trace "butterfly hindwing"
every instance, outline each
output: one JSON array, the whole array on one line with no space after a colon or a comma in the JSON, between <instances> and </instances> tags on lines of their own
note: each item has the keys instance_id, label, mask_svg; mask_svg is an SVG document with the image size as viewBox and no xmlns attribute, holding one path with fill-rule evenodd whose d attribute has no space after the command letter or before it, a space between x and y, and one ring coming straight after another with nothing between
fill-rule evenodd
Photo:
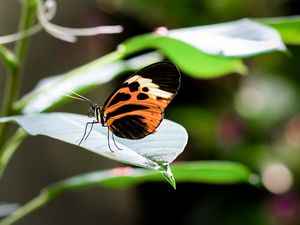
<instances>
[{"instance_id":1,"label":"butterfly hindwing","mask_svg":"<svg viewBox=\"0 0 300 225\"><path fill-rule=\"evenodd\" d=\"M105 117L105 121L109 129L116 135L123 138L132 139L140 139L154 132L159 125L163 118L164 110L176 94L180 85L180 74L175 65L169 62L160 62L148 66L134 74L125 81L120 88L116 89L103 105L102 109Z\"/></svg>"},{"instance_id":2,"label":"butterfly hindwing","mask_svg":"<svg viewBox=\"0 0 300 225\"><path fill-rule=\"evenodd\" d=\"M110 117L109 113L107 123L108 126L114 134L120 137L130 139L140 139L154 132L157 127L160 123L163 117L162 112L160 108L154 105L148 104L138 105L140 104L129 104L121 107L127 107L129 110L125 113Z\"/></svg>"}]
</instances>

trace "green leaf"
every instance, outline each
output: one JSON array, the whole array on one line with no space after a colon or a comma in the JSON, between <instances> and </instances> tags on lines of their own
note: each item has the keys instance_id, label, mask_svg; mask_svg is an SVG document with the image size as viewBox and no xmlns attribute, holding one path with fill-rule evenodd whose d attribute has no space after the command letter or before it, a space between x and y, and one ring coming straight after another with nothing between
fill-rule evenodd
<instances>
[{"instance_id":1,"label":"green leaf","mask_svg":"<svg viewBox=\"0 0 300 225\"><path fill-rule=\"evenodd\" d=\"M255 20L264 24L272 27L277 30L280 34L283 40L286 44L296 45L300 45L300 16L291 16L287 17L268 18L264 19L257 19Z\"/></svg>"},{"instance_id":2,"label":"green leaf","mask_svg":"<svg viewBox=\"0 0 300 225\"><path fill-rule=\"evenodd\" d=\"M280 37L279 33L274 29L256 22L249 19L242 19L234 21L218 24L171 30L166 36L180 40L197 48L206 53L218 56L242 58L254 56L267 52L278 51L284 51L286 48Z\"/></svg>"},{"instance_id":3,"label":"green leaf","mask_svg":"<svg viewBox=\"0 0 300 225\"><path fill-rule=\"evenodd\" d=\"M108 158L125 163L152 169L159 171L175 188L175 180L169 168L169 164L183 151L187 143L188 136L186 130L180 125L168 120L163 120L155 133L140 140L132 140L115 137L116 145L123 150L118 150L112 141L110 144L114 152L111 152L108 146L107 132L107 128L96 124L87 139L81 143L81 147ZM42 113L40 114L30 114L22 116L17 116L2 118L0 118L0 122L5 122L14 121L16 122L31 135L45 135L77 146L83 135L86 123L90 120L88 117L69 113Z\"/></svg>"},{"instance_id":4,"label":"green leaf","mask_svg":"<svg viewBox=\"0 0 300 225\"><path fill-rule=\"evenodd\" d=\"M197 182L213 184L227 184L248 183L253 185L257 185L258 181L259 181L257 175L253 174L246 166L240 163L233 162L227 161L193 161L195 162L182 163L178 163L171 166L172 170L177 182Z\"/></svg>"},{"instance_id":5,"label":"green leaf","mask_svg":"<svg viewBox=\"0 0 300 225\"><path fill-rule=\"evenodd\" d=\"M254 174L243 164L229 161L195 161L193 162L188 162L174 163L171 167L172 170L177 182L185 182L202 183L228 185L242 183L247 183L255 186L259 181L258 176ZM143 169L136 169L129 167L121 167L103 171L97 171L79 175L56 183L44 189L50 196L54 196L63 191L81 189L101 185L108 187L128 187L147 182L158 181L162 181L162 177L157 172Z\"/></svg>"},{"instance_id":6,"label":"green leaf","mask_svg":"<svg viewBox=\"0 0 300 225\"><path fill-rule=\"evenodd\" d=\"M213 25L187 28L171 30L162 35L158 32L139 36L132 38L126 41L119 47L119 51L123 51L123 54L132 54L142 50L155 48L159 50L176 64L181 70L189 75L200 78L212 78L222 76L229 73L236 72L242 74L246 73L247 69L242 62L241 58L249 57L273 51L282 50L286 50L277 31L271 28L247 19Z\"/></svg>"},{"instance_id":7,"label":"green leaf","mask_svg":"<svg viewBox=\"0 0 300 225\"><path fill-rule=\"evenodd\" d=\"M43 189L40 194L0 222L0 224L12 224L20 219L45 205L62 193L69 191L89 188L97 186L114 187L128 187L142 183L154 181L158 182L162 181L162 177L157 172L143 169L136 169L129 167L121 167L108 170L92 172L69 178L53 184ZM172 165L172 169L178 182L184 182L203 183L227 185L231 184L246 183L257 185L259 179L257 175L252 173L245 165L238 163L227 161L196 161L192 162L186 162L176 163Z\"/></svg>"},{"instance_id":8,"label":"green leaf","mask_svg":"<svg viewBox=\"0 0 300 225\"><path fill-rule=\"evenodd\" d=\"M248 183L256 186L259 180L257 176L250 171L245 165L238 163L227 161L195 161L193 162L188 162L174 163L171 167L172 170L177 182L207 183L208 184L228 185L242 183ZM162 177L154 171L139 169L134 169L130 167L121 167L105 171L93 172L76 176L57 183L50 186L45 189L50 195L54 195L59 192L69 190L86 188L88 187L102 185L108 187L128 187L147 182L154 182L162 181Z\"/></svg>"},{"instance_id":9,"label":"green leaf","mask_svg":"<svg viewBox=\"0 0 300 225\"><path fill-rule=\"evenodd\" d=\"M114 52L91 62L66 73L61 75L53 76L42 79L31 92L22 97L19 101L14 104L14 107L17 112L28 113L35 113L53 109L63 103L62 102L70 99L63 94L69 94L71 90L80 93L85 92L101 84L108 82L120 73L125 71L138 69L147 65L161 60L162 56L156 52L143 55L124 61L120 60L123 56L120 52Z\"/></svg>"},{"instance_id":10,"label":"green leaf","mask_svg":"<svg viewBox=\"0 0 300 225\"><path fill-rule=\"evenodd\" d=\"M198 49L193 46L172 38L162 36L158 36L154 34L147 34L130 39L122 44L120 48L128 54L132 54L135 52L141 51L148 48L153 48L158 49L179 67L179 69L187 74L197 78L213 78L221 76L233 72L244 74L247 70L240 59L232 59L215 56L207 54Z\"/></svg>"}]
</instances>

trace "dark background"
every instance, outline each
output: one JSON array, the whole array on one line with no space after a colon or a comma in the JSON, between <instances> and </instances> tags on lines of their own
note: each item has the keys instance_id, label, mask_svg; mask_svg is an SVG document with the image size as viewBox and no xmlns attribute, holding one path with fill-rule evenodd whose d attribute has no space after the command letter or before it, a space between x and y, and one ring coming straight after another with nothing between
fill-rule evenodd
<instances>
[{"instance_id":1,"label":"dark background","mask_svg":"<svg viewBox=\"0 0 300 225\"><path fill-rule=\"evenodd\" d=\"M293 185L284 193L275 195L271 193L263 187L255 187L248 185L217 185L178 183L176 192L166 183L148 183L129 189L96 188L64 194L46 206L20 221L18 224L112 224L142 224L146 225L168 223L191 225L197 224L206 225L285 224L289 225L300 224L299 195L300 126L299 111L300 82L299 70L300 48L296 46L288 46L291 56L281 53L272 53L245 60L250 70L248 75L243 77L236 74L230 74L221 78L208 80L194 79L184 74L180 91L166 112L166 117L184 125L189 133L189 144L178 160L231 160L244 163L259 175L270 160L279 161L285 165L293 176ZM162 1L130 0L97 0L82 1L60 0L54 23L70 27L85 27L121 24L126 30L121 34L107 35L80 38L76 44L65 43L43 32L32 37L25 68L22 89L23 94L29 92L41 78L62 73L75 68L114 50L119 43L134 35L150 32L158 26L173 28L219 23L242 18L273 17L300 14L300 2L296 0L255 0L251 1L237 0L166 0ZM107 169L122 165L71 145L41 136L28 138L14 155L6 170L0 186L0 202L16 202L22 205L38 194L40 189L52 183L71 176L90 171ZM0 35L16 32L20 11L20 5L18 0L0 0ZM122 79L122 76L112 82L101 86L87 96L101 104ZM74 102L57 111L66 111L85 114L87 109L85 105L78 102ZM0 97L2 97L6 71L0 63ZM246 90L256 90L258 95L243 97Z\"/></svg>"}]
</instances>

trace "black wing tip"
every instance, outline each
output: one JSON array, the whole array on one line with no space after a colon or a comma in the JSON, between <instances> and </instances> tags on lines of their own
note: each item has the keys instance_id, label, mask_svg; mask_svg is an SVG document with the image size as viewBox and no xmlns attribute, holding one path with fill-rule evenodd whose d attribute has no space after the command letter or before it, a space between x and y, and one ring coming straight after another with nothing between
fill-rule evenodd
<instances>
[{"instance_id":1,"label":"black wing tip","mask_svg":"<svg viewBox=\"0 0 300 225\"><path fill-rule=\"evenodd\" d=\"M177 77L180 85L181 77L181 73L177 66L173 63L169 61L161 61L149 65L145 67L139 71L134 74L142 74L148 71L158 70L163 71L169 71L171 75L172 74L177 75Z\"/></svg>"},{"instance_id":2,"label":"black wing tip","mask_svg":"<svg viewBox=\"0 0 300 225\"><path fill-rule=\"evenodd\" d=\"M166 68L160 68L163 69L171 69L176 70L176 73L177 71L180 76L180 71L177 66L173 63L169 61L159 61L161 62L157 62L149 65L140 70L141 71L147 70L152 68L153 67L157 67L157 66L161 67L163 66Z\"/></svg>"},{"instance_id":3,"label":"black wing tip","mask_svg":"<svg viewBox=\"0 0 300 225\"><path fill-rule=\"evenodd\" d=\"M149 65L145 67L139 71L134 74L136 74L140 75L146 78L150 78L154 81L153 82L159 85L161 89L171 92L175 95L176 95L181 85L181 76L180 71L175 64L169 61L161 61Z\"/></svg>"},{"instance_id":4,"label":"black wing tip","mask_svg":"<svg viewBox=\"0 0 300 225\"><path fill-rule=\"evenodd\" d=\"M158 62L158 64L164 65L168 67L170 69L168 70L173 70L175 75L176 74L177 74L180 82L181 77L181 75L180 71L176 65L176 64L173 63L169 61L161 61L163 62Z\"/></svg>"}]
</instances>

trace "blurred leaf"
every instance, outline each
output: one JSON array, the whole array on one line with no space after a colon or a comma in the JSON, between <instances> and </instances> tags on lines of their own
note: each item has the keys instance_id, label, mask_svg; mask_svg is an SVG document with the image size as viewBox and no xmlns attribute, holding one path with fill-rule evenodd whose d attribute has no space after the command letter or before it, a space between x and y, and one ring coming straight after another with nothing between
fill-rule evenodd
<instances>
[{"instance_id":1,"label":"blurred leaf","mask_svg":"<svg viewBox=\"0 0 300 225\"><path fill-rule=\"evenodd\" d=\"M84 90L85 91L89 90L96 86L107 82L111 80L120 73L129 70L139 69L140 68L161 60L162 56L156 52L143 55L124 61L120 60L123 56L117 52L114 52L75 69L64 74L45 78L41 80L33 90L21 98L14 106L16 111L26 113L33 113L40 112L55 108L57 105L61 104L63 100L70 99L63 94L68 94L72 91L80 93Z\"/></svg>"},{"instance_id":2,"label":"blurred leaf","mask_svg":"<svg viewBox=\"0 0 300 225\"><path fill-rule=\"evenodd\" d=\"M175 183L173 175L168 166L184 149L187 143L188 136L185 129L178 124L164 119L155 133L140 140L132 140L115 137L117 146L123 150L118 150L111 142L111 146L114 152L111 152L108 146L107 131L108 128L100 126L99 124L95 125L87 140L81 143L81 147L111 159L133 165L154 169L162 173L171 184L175 187ZM72 144L77 145L82 137L85 127L85 126L89 119L85 116L67 113L46 113L42 114L30 114L22 116L17 116L2 118L0 118L0 122L5 122L14 121L16 122L31 135L45 135Z\"/></svg>"},{"instance_id":3,"label":"blurred leaf","mask_svg":"<svg viewBox=\"0 0 300 225\"><path fill-rule=\"evenodd\" d=\"M265 74L260 74L256 72L257 75L247 77L241 84L235 100L235 107L237 111L241 116L250 120L250 126L258 126L258 131L268 130L277 123L278 123L287 119L299 109L298 102L297 91L291 82L290 82L283 77ZM280 90L280 95L278 95L278 90Z\"/></svg>"},{"instance_id":4,"label":"blurred leaf","mask_svg":"<svg viewBox=\"0 0 300 225\"><path fill-rule=\"evenodd\" d=\"M177 182L209 183L210 184L232 184L243 183L256 184L251 182L252 177L256 176L243 164L227 161L196 161L192 162L188 162L174 163L171 167L172 170ZM64 191L87 188L88 187L102 185L112 187L127 187L147 182L156 181L162 181L162 177L157 172L143 169L136 169L129 167L121 167L104 171L100 171L83 174L67 179L49 186L44 189L51 196Z\"/></svg>"},{"instance_id":5,"label":"blurred leaf","mask_svg":"<svg viewBox=\"0 0 300 225\"><path fill-rule=\"evenodd\" d=\"M248 168L244 165L239 163L226 161L198 161L194 162L178 163L171 166L173 172L175 177L176 177L176 181L181 182L197 182L215 184L230 184L243 183L255 184L257 183L252 183L252 179L253 175Z\"/></svg>"},{"instance_id":6,"label":"blurred leaf","mask_svg":"<svg viewBox=\"0 0 300 225\"><path fill-rule=\"evenodd\" d=\"M279 32L283 40L286 44L299 45L300 43L300 16L290 16L288 17L284 17L256 19L257 21L274 28Z\"/></svg>"},{"instance_id":7,"label":"blurred leaf","mask_svg":"<svg viewBox=\"0 0 300 225\"><path fill-rule=\"evenodd\" d=\"M180 69L191 76L203 78L212 78L224 75L228 73L235 72L244 74L248 71L240 59L278 50L285 50L285 46L281 40L277 31L271 28L247 19L240 20L221 24L178 29L167 31L160 31L159 29L153 33L139 36L129 39L122 44L119 49L125 52L125 54L132 54L145 49L153 48L158 49L174 62L177 64Z\"/></svg>"},{"instance_id":8,"label":"blurred leaf","mask_svg":"<svg viewBox=\"0 0 300 225\"><path fill-rule=\"evenodd\" d=\"M117 187L128 187L146 182L157 181L162 181L162 177L157 172L143 169L136 169L129 167L121 167L108 170L92 172L69 178L53 184L43 189L40 194L24 205L0 222L0 224L11 224L45 205L58 196L58 195L68 191L83 189L96 186ZM257 175L251 173L249 169L242 164L228 161L196 161L192 162L183 162L172 165L172 169L178 182L187 182L217 184L230 184L247 183L255 185L259 182ZM255 183L255 178L257 178Z\"/></svg>"},{"instance_id":9,"label":"blurred leaf","mask_svg":"<svg viewBox=\"0 0 300 225\"><path fill-rule=\"evenodd\" d=\"M21 206L17 203L12 203L0 202L0 218L3 217L7 216L8 215L18 209Z\"/></svg>"},{"instance_id":10,"label":"blurred leaf","mask_svg":"<svg viewBox=\"0 0 300 225\"><path fill-rule=\"evenodd\" d=\"M124 42L119 48L124 51L128 54L132 54L136 52L151 48L159 49L163 54L176 64L179 68L181 70L187 74L197 78L213 78L225 75L232 72L236 72L242 74L246 74L247 68L243 64L241 60L237 59L229 58L225 58L207 54L198 49L191 45L175 39L165 36L160 36L153 34L148 34L135 37L130 39Z\"/></svg>"},{"instance_id":11,"label":"blurred leaf","mask_svg":"<svg viewBox=\"0 0 300 225\"><path fill-rule=\"evenodd\" d=\"M253 21L249 19L243 19L234 21L218 24L171 30L167 35L167 36L184 42L193 46L206 53L219 56L241 58L255 56L266 52L277 51L281 51L286 49L285 46L276 30L269 27Z\"/></svg>"}]
</instances>

